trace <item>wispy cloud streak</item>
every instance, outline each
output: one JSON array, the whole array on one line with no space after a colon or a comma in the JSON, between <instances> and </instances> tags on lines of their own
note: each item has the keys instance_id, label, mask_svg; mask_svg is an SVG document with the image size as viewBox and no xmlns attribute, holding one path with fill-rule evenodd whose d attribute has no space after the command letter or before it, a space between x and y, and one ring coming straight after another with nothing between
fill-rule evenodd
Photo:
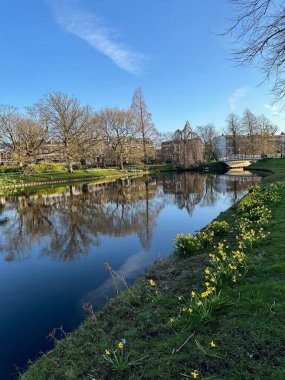
<instances>
[{"instance_id":1,"label":"wispy cloud streak","mask_svg":"<svg viewBox=\"0 0 285 380\"><path fill-rule=\"evenodd\" d=\"M246 86L247 87L241 87L235 90L230 96L228 100L229 105L232 111L234 111L238 108L238 104L240 100L246 96L247 96L248 92L249 92L250 88Z\"/></svg>"},{"instance_id":2,"label":"wispy cloud streak","mask_svg":"<svg viewBox=\"0 0 285 380\"><path fill-rule=\"evenodd\" d=\"M93 14L80 10L74 3L65 1L49 2L53 10L56 22L60 25L62 29L80 38L97 50L108 57L120 68L132 74L137 75L141 73L144 59L145 59L144 55L138 53L121 43L117 42L115 37L111 30L104 25L104 23Z\"/></svg>"},{"instance_id":3,"label":"wispy cloud streak","mask_svg":"<svg viewBox=\"0 0 285 380\"><path fill-rule=\"evenodd\" d=\"M271 103L266 103L268 104L264 104L264 108L270 111L271 111L273 116L279 116L284 118L285 116L285 112L276 105Z\"/></svg>"}]
</instances>

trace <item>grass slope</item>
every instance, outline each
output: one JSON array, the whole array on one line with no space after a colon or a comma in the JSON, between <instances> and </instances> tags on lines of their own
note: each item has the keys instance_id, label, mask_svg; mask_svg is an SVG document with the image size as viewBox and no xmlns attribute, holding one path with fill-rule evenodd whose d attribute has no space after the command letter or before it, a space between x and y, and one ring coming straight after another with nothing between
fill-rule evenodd
<instances>
[{"instance_id":1,"label":"grass slope","mask_svg":"<svg viewBox=\"0 0 285 380\"><path fill-rule=\"evenodd\" d=\"M0 186L5 185L9 185L26 183L39 182L43 182L59 180L69 180L89 178L107 177L125 175L129 173L128 171L123 171L116 169L91 169L87 170L77 170L72 173L64 172L48 172L39 174L23 175L17 173L9 174L2 174L0 177Z\"/></svg>"},{"instance_id":2,"label":"grass slope","mask_svg":"<svg viewBox=\"0 0 285 380\"><path fill-rule=\"evenodd\" d=\"M162 164L158 165L146 165L142 166L126 167L123 171L115 168L105 169L98 169L76 170L72 173L60 171L47 172L34 174L25 175L18 173L13 172L9 173L0 173L0 186L14 185L38 182L45 184L45 182L52 181L84 180L84 178L107 178L111 177L126 176L132 174L147 174L147 172L154 173L158 173L168 171L173 171L173 166L168 164Z\"/></svg>"},{"instance_id":3,"label":"grass slope","mask_svg":"<svg viewBox=\"0 0 285 380\"><path fill-rule=\"evenodd\" d=\"M190 298L191 291L196 291L204 276L204 270L209 261L209 250L201 250L196 255L184 258L173 256L156 264L145 277L141 279L131 288L109 302L103 309L87 319L80 328L68 335L66 339L57 342L53 350L40 358L19 378L23 380L66 379L161 379L165 380L194 378L238 380L263 379L281 380L285 378L285 351L284 347L285 293L284 275L285 269L284 253L285 233L285 188L280 191L281 201L270 204L273 218L269 225L270 237L253 249L251 262L247 272L235 286L225 287L222 294L231 302L220 310L214 312L210 321L204 324L198 324L190 318L189 322L172 325L168 321L181 311L181 300ZM120 361L122 352L128 364L147 355L149 356L120 372L104 359L103 355L106 349L115 349L120 339L126 339L126 344L123 350L117 349L118 361L123 365ZM285 179L285 160L267 160L256 164L254 168L270 170L275 173L271 177L267 177L265 181ZM234 207L220 215L218 219L226 220L232 227L238 210ZM235 237L226 233L222 238L227 240L229 245L234 244ZM209 345L212 340L217 347L211 349ZM153 279L156 284L153 288L148 279Z\"/></svg>"},{"instance_id":4,"label":"grass slope","mask_svg":"<svg viewBox=\"0 0 285 380\"><path fill-rule=\"evenodd\" d=\"M271 159L266 159L260 160L256 162L247 168L247 169L259 171L263 172L266 171L271 173L270 177L269 175L268 177L268 172L266 178L265 177L264 182L270 182L280 180L284 181L285 179L285 158L279 159L281 158L273 158Z\"/></svg>"}]
</instances>

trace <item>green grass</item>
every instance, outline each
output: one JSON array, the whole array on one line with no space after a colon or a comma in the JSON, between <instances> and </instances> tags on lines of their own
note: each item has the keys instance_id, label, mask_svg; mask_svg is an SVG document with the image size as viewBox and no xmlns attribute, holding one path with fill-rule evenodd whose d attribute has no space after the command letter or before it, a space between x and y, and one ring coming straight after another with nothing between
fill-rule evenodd
<instances>
[{"instance_id":1,"label":"green grass","mask_svg":"<svg viewBox=\"0 0 285 380\"><path fill-rule=\"evenodd\" d=\"M201 164L199 167L200 170L208 170L212 172L224 172L229 169L227 165L222 162L216 161L211 161L213 162L205 163Z\"/></svg>"},{"instance_id":2,"label":"green grass","mask_svg":"<svg viewBox=\"0 0 285 380\"><path fill-rule=\"evenodd\" d=\"M0 175L0 185L8 185L29 183L36 182L43 182L59 180L69 180L89 178L94 178L116 176L125 175L129 173L127 170L109 169L89 169L87 170L77 170L72 173L64 172L50 172L38 174L22 175L17 173L9 174L4 174Z\"/></svg>"},{"instance_id":3,"label":"green grass","mask_svg":"<svg viewBox=\"0 0 285 380\"><path fill-rule=\"evenodd\" d=\"M240 380L265 379L280 380L285 378L284 322L285 318L285 286L284 281L285 263L284 259L285 227L285 189L280 190L281 202L269 205L274 216L269 226L272 235L252 251L253 259L246 274L236 286L223 288L223 295L231 301L227 306L213 313L212 321L205 324L200 324L189 318L189 323L183 322L171 326L168 322L170 318L177 317L181 305L180 296L188 299L192 290L196 291L204 276L204 269L208 263L208 251L201 251L191 257L182 258L175 256L157 263L146 276L136 282L130 292L126 291L110 301L94 316L89 318L65 339L56 343L55 348L49 353L40 358L21 376L21 380L68 379L144 379L167 380L192 378L191 372L199 370L199 378L210 379ZM103 358L104 349L114 349L119 340L126 339L125 351L130 353L132 361L148 355L141 364L127 369L122 375L113 370ZM273 171L272 175L267 177L266 181L285 179L285 160L272 159L257 163L252 167ZM232 226L238 210L234 207L219 216L218 220L227 220ZM230 233L223 236L231 245L235 239ZM195 335L182 347L183 343L194 331ZM152 288L149 283L150 277L158 285ZM209 343L213 340L216 345L215 349L209 349Z\"/></svg>"},{"instance_id":4,"label":"green grass","mask_svg":"<svg viewBox=\"0 0 285 380\"><path fill-rule=\"evenodd\" d=\"M267 176L266 174L265 182L270 182L280 180L285 180L285 158L274 158L270 159L266 159L260 160L249 166L247 169L252 170L260 171L264 173L267 171ZM270 174L272 175L268 176L268 172L272 173Z\"/></svg>"},{"instance_id":5,"label":"green grass","mask_svg":"<svg viewBox=\"0 0 285 380\"><path fill-rule=\"evenodd\" d=\"M158 172L165 171L171 171L175 170L175 166L174 168L172 164L155 164L151 165L146 165L146 168L150 171L160 171Z\"/></svg>"},{"instance_id":6,"label":"green grass","mask_svg":"<svg viewBox=\"0 0 285 380\"><path fill-rule=\"evenodd\" d=\"M11 186L23 184L36 182L40 182L44 183L50 181L64 181L88 178L100 178L116 176L125 176L130 174L134 174L140 172L161 172L173 170L172 165L164 164L159 165L134 166L130 167L126 166L124 170L120 170L116 168L104 169L98 169L76 170L72 173L57 171L25 175L18 173L0 173L0 186Z\"/></svg>"},{"instance_id":7,"label":"green grass","mask_svg":"<svg viewBox=\"0 0 285 380\"><path fill-rule=\"evenodd\" d=\"M40 185L25 187L20 187L4 189L0 189L0 195L4 196L8 196L12 195L17 196L25 195L23 196L38 195L47 195L65 192L67 187L75 185L74 181L68 181L68 180L63 183L55 184L47 184L46 182L42 182ZM76 179L76 185L89 184L93 185L97 184L108 183L114 182L118 180L118 177L122 178L126 176L131 177L138 177L134 174L130 174L126 175L121 174L120 176L95 177L90 180L85 179Z\"/></svg>"}]
</instances>

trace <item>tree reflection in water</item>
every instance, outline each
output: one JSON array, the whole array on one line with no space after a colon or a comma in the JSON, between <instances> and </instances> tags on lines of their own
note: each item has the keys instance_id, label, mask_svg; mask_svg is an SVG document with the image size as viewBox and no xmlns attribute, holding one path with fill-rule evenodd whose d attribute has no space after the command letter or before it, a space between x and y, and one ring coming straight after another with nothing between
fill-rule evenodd
<instances>
[{"instance_id":1,"label":"tree reflection in water","mask_svg":"<svg viewBox=\"0 0 285 380\"><path fill-rule=\"evenodd\" d=\"M100 236L104 235L119 237L135 234L139 237L142 247L147 251L151 249L152 234L161 210L170 202L175 203L180 209L185 208L191 214L198 203L202 206L215 204L220 193L229 192L235 202L240 191L257 182L255 177L239 177L223 175L203 175L193 172L185 172L156 177L147 177L132 179L124 179L108 184L88 184L71 186L49 195L28 195L16 197L10 196L0 198L0 230L1 237L0 246L0 252L4 254L7 261L27 259L31 255L33 245L37 245L40 255L63 261L71 261L89 253L91 248L101 245Z\"/></svg>"}]
</instances>

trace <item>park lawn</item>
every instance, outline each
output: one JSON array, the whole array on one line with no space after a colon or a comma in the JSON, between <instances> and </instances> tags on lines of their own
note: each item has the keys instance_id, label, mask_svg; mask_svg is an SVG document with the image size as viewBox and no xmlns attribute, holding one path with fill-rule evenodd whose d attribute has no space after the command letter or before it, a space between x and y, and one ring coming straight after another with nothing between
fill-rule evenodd
<instances>
[{"instance_id":1,"label":"park lawn","mask_svg":"<svg viewBox=\"0 0 285 380\"><path fill-rule=\"evenodd\" d=\"M285 158L274 158L270 159L266 159L260 160L254 163L246 169L254 170L263 172L266 171L271 173L271 175L266 175L264 182L269 182L281 180L284 181L285 179Z\"/></svg>"},{"instance_id":2,"label":"park lawn","mask_svg":"<svg viewBox=\"0 0 285 380\"><path fill-rule=\"evenodd\" d=\"M88 319L65 339L57 342L54 349L41 357L20 376L21 380L48 379L146 379L165 380L195 378L196 374L198 379L254 380L265 379L280 380L285 378L285 351L284 347L285 293L284 275L285 271L284 249L285 245L285 187L278 189L281 199L277 203L269 202L267 206L272 210L272 219L267 229L272 233L253 250L248 270L236 285L223 288L224 307L214 312L209 322L202 324L192 320L178 318L176 324L170 323L171 318L177 318L181 311L184 300L190 299L192 290L196 292L204 277L204 271L208 263L210 250L202 250L193 256L181 257L175 255L166 260L160 261L129 289L108 302L102 309ZM273 159L254 164L256 168L273 171L274 175L266 177L266 182L285 180L285 160ZM115 368L105 358L113 358L113 354L103 356L106 350L117 350L116 354L131 355L126 361L128 367L120 373L118 364ZM218 220L226 220L232 227L237 213L237 206L219 215ZM223 237L229 246L234 245L235 237L226 232ZM127 340L123 350L116 348L121 339ZM214 245L221 241L221 237L215 237ZM216 347L209 347L212 341ZM150 279L156 284L151 286ZM131 361L142 359L135 363Z\"/></svg>"},{"instance_id":3,"label":"park lawn","mask_svg":"<svg viewBox=\"0 0 285 380\"><path fill-rule=\"evenodd\" d=\"M18 173L0 174L0 186L7 185L21 184L25 183L42 182L66 180L71 180L88 178L92 178L117 176L124 176L130 173L126 170L110 169L90 169L86 170L76 170L72 173L64 172L60 171L56 172L50 172L42 173L27 175L22 175Z\"/></svg>"}]
</instances>

